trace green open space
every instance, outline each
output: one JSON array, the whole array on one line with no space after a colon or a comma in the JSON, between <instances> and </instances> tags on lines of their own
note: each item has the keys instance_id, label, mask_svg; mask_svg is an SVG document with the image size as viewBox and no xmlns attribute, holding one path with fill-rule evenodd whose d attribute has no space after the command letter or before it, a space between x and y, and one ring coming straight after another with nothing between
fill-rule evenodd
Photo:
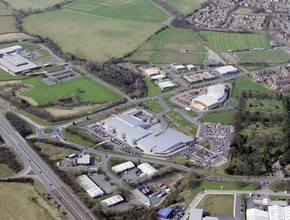
<instances>
[{"instance_id":1,"label":"green open space","mask_svg":"<svg viewBox=\"0 0 290 220\"><path fill-rule=\"evenodd\" d=\"M15 18L12 16L0 16L0 34L6 33L17 32L19 31L16 29L15 22Z\"/></svg>"},{"instance_id":2,"label":"green open space","mask_svg":"<svg viewBox=\"0 0 290 220\"><path fill-rule=\"evenodd\" d=\"M148 76L145 80L146 85L148 90L148 95L149 97L158 95L158 94L162 93L162 92L161 88L157 86L152 82L151 81L149 77Z\"/></svg>"},{"instance_id":3,"label":"green open space","mask_svg":"<svg viewBox=\"0 0 290 220\"><path fill-rule=\"evenodd\" d=\"M50 128L47 128L42 132L47 135L55 133L54 132L54 130Z\"/></svg>"},{"instance_id":4,"label":"green open space","mask_svg":"<svg viewBox=\"0 0 290 220\"><path fill-rule=\"evenodd\" d=\"M198 130L198 126L186 120L180 113L173 111L166 113L165 115L166 119L168 119L173 125L175 127L181 131L187 134L188 135L192 136L196 136L197 130Z\"/></svg>"},{"instance_id":5,"label":"green open space","mask_svg":"<svg viewBox=\"0 0 290 220\"><path fill-rule=\"evenodd\" d=\"M233 213L234 199L234 195L205 195L198 205L197 208L205 209L203 210L206 212L212 214L228 214L232 215Z\"/></svg>"},{"instance_id":6,"label":"green open space","mask_svg":"<svg viewBox=\"0 0 290 220\"><path fill-rule=\"evenodd\" d=\"M286 201L284 200L289 200L290 198L290 196L280 196L274 195L270 195L267 197L273 201L282 200Z\"/></svg>"},{"instance_id":7,"label":"green open space","mask_svg":"<svg viewBox=\"0 0 290 220\"><path fill-rule=\"evenodd\" d=\"M209 31L201 31L200 36L208 45L218 52L226 52L229 50L239 50L255 48L270 48L271 46L270 42L266 35L262 34L255 34L233 33L221 32Z\"/></svg>"},{"instance_id":8,"label":"green open space","mask_svg":"<svg viewBox=\"0 0 290 220\"><path fill-rule=\"evenodd\" d=\"M202 119L203 122L223 123L224 124L232 124L234 120L235 111L234 110L230 110L228 111L218 112L205 114Z\"/></svg>"},{"instance_id":9,"label":"green open space","mask_svg":"<svg viewBox=\"0 0 290 220\"><path fill-rule=\"evenodd\" d=\"M203 41L199 38L197 32L188 29L168 28L155 35L148 41L141 46L130 58L132 60L141 60L148 61L152 63L183 63L202 64L206 57L206 53ZM185 49L189 52L180 52L180 49Z\"/></svg>"},{"instance_id":10,"label":"green open space","mask_svg":"<svg viewBox=\"0 0 290 220\"><path fill-rule=\"evenodd\" d=\"M164 109L163 108L157 101L152 100L148 100L144 102L143 103L145 107L146 108L152 111L153 112L159 113L160 112Z\"/></svg>"},{"instance_id":11,"label":"green open space","mask_svg":"<svg viewBox=\"0 0 290 220\"><path fill-rule=\"evenodd\" d=\"M242 52L236 53L237 57L239 58L241 62L246 63L265 63L269 64L276 65L290 61L290 55L289 55L280 49L273 49L264 51L248 52Z\"/></svg>"},{"instance_id":12,"label":"green open space","mask_svg":"<svg viewBox=\"0 0 290 220\"><path fill-rule=\"evenodd\" d=\"M288 180L279 180L275 181L269 184L268 188L274 191L284 192L285 191L290 192L290 181Z\"/></svg>"},{"instance_id":13,"label":"green open space","mask_svg":"<svg viewBox=\"0 0 290 220\"><path fill-rule=\"evenodd\" d=\"M1 196L0 205L1 219L36 219L36 215L38 220L52 220L57 219L57 208L54 210L49 206L45 200L38 195L35 189L35 186L29 184L4 182L0 184L0 198Z\"/></svg>"},{"instance_id":14,"label":"green open space","mask_svg":"<svg viewBox=\"0 0 290 220\"><path fill-rule=\"evenodd\" d=\"M63 0L20 0L22 1L16 0L5 0L11 7L18 10L21 9L30 9L28 8L36 9L38 8L43 9L47 7L52 6L58 3L63 2Z\"/></svg>"},{"instance_id":15,"label":"green open space","mask_svg":"<svg viewBox=\"0 0 290 220\"><path fill-rule=\"evenodd\" d=\"M185 114L186 112L190 117L194 117L193 118L198 116L198 115L195 111L189 110L184 110Z\"/></svg>"},{"instance_id":16,"label":"green open space","mask_svg":"<svg viewBox=\"0 0 290 220\"><path fill-rule=\"evenodd\" d=\"M186 15L192 12L196 9L200 8L202 3L206 2L206 0L162 0L178 11L184 15Z\"/></svg>"},{"instance_id":17,"label":"green open space","mask_svg":"<svg viewBox=\"0 0 290 220\"><path fill-rule=\"evenodd\" d=\"M77 127L73 126L66 127L68 128L62 130L62 134L65 138L71 142L76 143L76 144L90 148L97 144L99 141L94 137L85 132Z\"/></svg>"},{"instance_id":18,"label":"green open space","mask_svg":"<svg viewBox=\"0 0 290 220\"><path fill-rule=\"evenodd\" d=\"M100 162L102 161L102 159L100 155L96 154L90 154L95 161Z\"/></svg>"},{"instance_id":19,"label":"green open space","mask_svg":"<svg viewBox=\"0 0 290 220\"><path fill-rule=\"evenodd\" d=\"M237 78L234 83L234 87L232 95L234 96L232 97L238 97L241 91L244 90L264 91L265 91L269 90L264 86L261 84L255 82L249 78L247 77L240 77L242 78Z\"/></svg>"},{"instance_id":20,"label":"green open space","mask_svg":"<svg viewBox=\"0 0 290 220\"><path fill-rule=\"evenodd\" d=\"M100 0L96 1L86 0L79 0L73 3L66 7L66 9L99 16L106 17L121 19L136 20L151 22L162 22L169 18L169 15L165 13L166 12L157 7L150 1L146 0L129 0L131 1L123 0Z\"/></svg>"},{"instance_id":21,"label":"green open space","mask_svg":"<svg viewBox=\"0 0 290 220\"><path fill-rule=\"evenodd\" d=\"M164 101L166 105L172 109L176 109L177 108L170 100L170 98L173 96L170 94L166 94L168 95L165 95L161 97L163 101Z\"/></svg>"},{"instance_id":22,"label":"green open space","mask_svg":"<svg viewBox=\"0 0 290 220\"><path fill-rule=\"evenodd\" d=\"M33 62L34 61L46 58L51 56L49 52L48 51L44 49L41 49L37 51L40 55L40 56L33 58Z\"/></svg>"},{"instance_id":23,"label":"green open space","mask_svg":"<svg viewBox=\"0 0 290 220\"><path fill-rule=\"evenodd\" d=\"M246 104L246 110L250 112L255 112L257 111L265 113L272 113L276 112L281 113L283 112L282 100L264 99L248 98Z\"/></svg>"},{"instance_id":24,"label":"green open space","mask_svg":"<svg viewBox=\"0 0 290 220\"><path fill-rule=\"evenodd\" d=\"M13 76L13 75L1 70L0 68L0 81L8 81L13 80L11 81L16 80L21 80L29 77L26 76L20 76L16 75L18 76Z\"/></svg>"},{"instance_id":25,"label":"green open space","mask_svg":"<svg viewBox=\"0 0 290 220\"><path fill-rule=\"evenodd\" d=\"M5 16L12 15L12 10L11 10L8 8L6 6L3 2L0 2L0 17Z\"/></svg>"},{"instance_id":26,"label":"green open space","mask_svg":"<svg viewBox=\"0 0 290 220\"><path fill-rule=\"evenodd\" d=\"M69 52L74 54L81 58L102 62L114 57L120 57L134 50L153 34L162 27L162 21L166 20L166 14L160 9L156 7L153 3L146 0L135 1L135 9L144 10L143 15L149 20L154 18L150 11L154 14L160 14L155 21L148 21L144 18L138 20L134 9L121 5L116 1L112 1L112 5L108 2L105 4L101 2L84 1L74 3L66 8L60 10L47 12L30 16L24 20L24 28L28 33L37 34L50 38L58 44L64 52ZM117 18L122 15L132 17L136 16L133 20ZM147 11L143 8L141 2L150 7L151 5L151 10ZM97 9L102 3L104 7L110 9L103 11ZM95 7L98 12L91 12L90 9ZM76 9L72 10L73 6ZM165 14L164 19L162 14Z\"/></svg>"},{"instance_id":27,"label":"green open space","mask_svg":"<svg viewBox=\"0 0 290 220\"><path fill-rule=\"evenodd\" d=\"M21 93L23 95L31 98L41 105L46 104L50 102L54 102L56 98L63 97L74 97L78 96L81 100L95 102L99 103L106 102L113 102L118 100L121 98L117 94L98 83L92 80L87 77L83 77L71 80L50 86L47 85L41 81L41 77L35 77L23 80L23 83L29 84L33 86L33 90Z\"/></svg>"},{"instance_id":28,"label":"green open space","mask_svg":"<svg viewBox=\"0 0 290 220\"><path fill-rule=\"evenodd\" d=\"M13 176L15 173L10 169L9 168L7 165L3 164L0 163L0 177L6 177Z\"/></svg>"},{"instance_id":29,"label":"green open space","mask_svg":"<svg viewBox=\"0 0 290 220\"><path fill-rule=\"evenodd\" d=\"M267 15L264 13L255 13L254 14L253 9L249 8L239 7L238 9L234 11L234 14L238 14L251 15L259 15L257 16L262 15Z\"/></svg>"}]
</instances>

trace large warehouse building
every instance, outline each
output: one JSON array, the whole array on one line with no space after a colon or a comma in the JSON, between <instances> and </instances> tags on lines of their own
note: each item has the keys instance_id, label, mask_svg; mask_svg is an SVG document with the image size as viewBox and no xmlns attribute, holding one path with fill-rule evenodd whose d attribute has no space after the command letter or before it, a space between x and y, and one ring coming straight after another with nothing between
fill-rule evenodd
<instances>
[{"instance_id":1,"label":"large warehouse building","mask_svg":"<svg viewBox=\"0 0 290 220\"><path fill-rule=\"evenodd\" d=\"M215 73L221 76L224 76L232 74L238 74L239 72L240 71L236 68L230 65L226 66L225 66L217 68L214 71Z\"/></svg>"},{"instance_id":2,"label":"large warehouse building","mask_svg":"<svg viewBox=\"0 0 290 220\"><path fill-rule=\"evenodd\" d=\"M24 49L20 46L16 45L8 48L1 49L0 52L0 68L14 75L17 74L26 73L39 68L39 66L32 62L27 59L19 54L18 53Z\"/></svg>"},{"instance_id":3,"label":"large warehouse building","mask_svg":"<svg viewBox=\"0 0 290 220\"><path fill-rule=\"evenodd\" d=\"M224 84L217 84L219 85L210 86L208 87L207 94L205 94L193 99L192 104L193 107L200 110L209 110L213 109L217 107L221 104L226 100L227 96L226 88Z\"/></svg>"},{"instance_id":4,"label":"large warehouse building","mask_svg":"<svg viewBox=\"0 0 290 220\"><path fill-rule=\"evenodd\" d=\"M143 138L137 142L137 146L143 150L148 153L160 154L169 153L185 146L191 145L195 139L191 137L184 134L173 129L170 128L162 132L155 132Z\"/></svg>"},{"instance_id":5,"label":"large warehouse building","mask_svg":"<svg viewBox=\"0 0 290 220\"><path fill-rule=\"evenodd\" d=\"M101 190L89 177L85 175L82 175L78 177L78 181L79 183L90 196L90 197L95 198L99 197L100 196L104 195L104 191Z\"/></svg>"},{"instance_id":6,"label":"large warehouse building","mask_svg":"<svg viewBox=\"0 0 290 220\"><path fill-rule=\"evenodd\" d=\"M111 119L104 122L104 126L107 132L113 135L119 139L127 142L128 144L136 146L145 151L145 153L152 154L167 154L172 152L180 148L191 145L195 139L180 132L173 129L168 129L164 131L151 130L147 129L152 125L149 123L147 123L137 118L132 115L122 115L120 116L115 116Z\"/></svg>"}]
</instances>

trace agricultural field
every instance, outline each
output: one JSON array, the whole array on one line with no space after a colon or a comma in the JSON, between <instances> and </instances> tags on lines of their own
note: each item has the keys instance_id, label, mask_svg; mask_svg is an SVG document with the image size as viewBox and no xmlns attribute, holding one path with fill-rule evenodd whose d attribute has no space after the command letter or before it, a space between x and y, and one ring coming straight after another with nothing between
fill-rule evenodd
<instances>
[{"instance_id":1,"label":"agricultural field","mask_svg":"<svg viewBox=\"0 0 290 220\"><path fill-rule=\"evenodd\" d=\"M21 9L27 9L29 8L36 9L38 8L43 9L47 7L52 6L58 3L66 1L64 0L44 0L20 0L22 1L16 0L5 0L11 7L18 10Z\"/></svg>"},{"instance_id":2,"label":"agricultural field","mask_svg":"<svg viewBox=\"0 0 290 220\"><path fill-rule=\"evenodd\" d=\"M165 116L168 121L175 127L181 131L187 134L188 135L192 136L196 136L197 130L198 130L198 126L186 120L180 113L173 111L169 112L165 115Z\"/></svg>"},{"instance_id":3,"label":"agricultural field","mask_svg":"<svg viewBox=\"0 0 290 220\"><path fill-rule=\"evenodd\" d=\"M9 9L7 9L5 4L1 2L0 3L0 34L6 33L17 32L17 30L15 26L15 19L12 15L12 11Z\"/></svg>"},{"instance_id":4,"label":"agricultural field","mask_svg":"<svg viewBox=\"0 0 290 220\"><path fill-rule=\"evenodd\" d=\"M242 52L236 53L237 57L239 58L242 63L265 63L275 65L277 65L281 63L285 63L289 61L290 61L290 56L286 53L280 49L275 49L271 50L262 51L252 52Z\"/></svg>"},{"instance_id":5,"label":"agricultural field","mask_svg":"<svg viewBox=\"0 0 290 220\"><path fill-rule=\"evenodd\" d=\"M205 114L203 118L202 119L203 122L222 123L225 124L232 124L234 120L234 116L235 112L234 110L230 110L230 111L219 112L215 113L211 113Z\"/></svg>"},{"instance_id":6,"label":"agricultural field","mask_svg":"<svg viewBox=\"0 0 290 220\"><path fill-rule=\"evenodd\" d=\"M271 46L270 42L266 35L260 34L250 34L230 33L222 32L206 31L202 31L200 34L201 38L212 48L217 52L226 52L229 50L239 50L255 48L270 48Z\"/></svg>"},{"instance_id":7,"label":"agricultural field","mask_svg":"<svg viewBox=\"0 0 290 220\"><path fill-rule=\"evenodd\" d=\"M141 60L148 61L152 63L183 63L202 64L206 57L206 53L203 41L198 37L197 33L191 30L187 29L168 28L154 36L147 42L142 45L130 58L132 60ZM181 49L187 49L189 52L183 53L178 51Z\"/></svg>"},{"instance_id":8,"label":"agricultural field","mask_svg":"<svg viewBox=\"0 0 290 220\"><path fill-rule=\"evenodd\" d=\"M264 91L269 90L266 87L261 84L255 82L249 78L245 77L243 77L235 80L235 82L232 95L234 97L238 97L238 96L242 90L251 90L260 91Z\"/></svg>"},{"instance_id":9,"label":"agricultural field","mask_svg":"<svg viewBox=\"0 0 290 220\"><path fill-rule=\"evenodd\" d=\"M2 177L6 177L13 176L15 173L4 164L1 164L0 162L0 178Z\"/></svg>"},{"instance_id":10,"label":"agricultural field","mask_svg":"<svg viewBox=\"0 0 290 220\"><path fill-rule=\"evenodd\" d=\"M83 77L71 80L50 86L48 86L41 81L41 77L34 77L23 80L23 83L28 84L33 86L32 90L21 93L21 95L31 98L40 105L48 104L46 103L50 102L54 102L57 98L61 97L65 97L78 96L81 100L86 101L97 102L97 103L118 101L120 98L117 94L108 89L92 80L86 77Z\"/></svg>"},{"instance_id":11,"label":"agricultural field","mask_svg":"<svg viewBox=\"0 0 290 220\"><path fill-rule=\"evenodd\" d=\"M1 34L0 36L0 40L1 44L3 41L3 43L9 41L24 41L33 39L34 38L26 34L22 33L9 33L7 34Z\"/></svg>"},{"instance_id":12,"label":"agricultural field","mask_svg":"<svg viewBox=\"0 0 290 220\"><path fill-rule=\"evenodd\" d=\"M38 220L52 220L57 219L58 214L56 206L55 209L48 205L46 201L36 193L35 188L36 187L29 184L17 183L12 183L0 183L1 190L0 193L1 200L0 201L0 207L1 219L35 219L36 215Z\"/></svg>"},{"instance_id":13,"label":"agricultural field","mask_svg":"<svg viewBox=\"0 0 290 220\"><path fill-rule=\"evenodd\" d=\"M66 9L84 13L93 15L101 17L106 17L118 19L134 20L146 22L155 22L159 23L164 21L168 19L170 15L162 11L151 2L146 0L132 0L128 1L124 0L101 0L97 1L85 0L79 0L67 6Z\"/></svg>"},{"instance_id":14,"label":"agricultural field","mask_svg":"<svg viewBox=\"0 0 290 220\"><path fill-rule=\"evenodd\" d=\"M30 16L24 21L24 28L27 32L44 36L53 40L61 47L64 52L69 52L74 54L81 58L89 59L94 61L103 62L113 57L121 57L134 50L153 34L163 26L162 22L169 18L167 14L156 6L151 2L146 0L126 1L120 1L112 0L111 3L98 2L94 2L86 0L79 0L63 9Z\"/></svg>"},{"instance_id":15,"label":"agricultural field","mask_svg":"<svg viewBox=\"0 0 290 220\"><path fill-rule=\"evenodd\" d=\"M186 15L192 12L196 9L200 8L201 4L207 1L205 0L162 0L165 2L181 13L181 14Z\"/></svg>"}]
</instances>

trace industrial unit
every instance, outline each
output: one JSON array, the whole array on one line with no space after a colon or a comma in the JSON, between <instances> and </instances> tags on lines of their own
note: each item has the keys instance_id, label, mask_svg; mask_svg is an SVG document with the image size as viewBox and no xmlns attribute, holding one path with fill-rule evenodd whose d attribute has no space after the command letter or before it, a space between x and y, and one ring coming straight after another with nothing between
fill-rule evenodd
<instances>
[{"instance_id":1,"label":"industrial unit","mask_svg":"<svg viewBox=\"0 0 290 220\"><path fill-rule=\"evenodd\" d=\"M127 170L133 169L135 166L131 161L127 161L127 162L117 165L113 167L112 168L113 171L118 174L119 173L123 172Z\"/></svg>"},{"instance_id":2,"label":"industrial unit","mask_svg":"<svg viewBox=\"0 0 290 220\"><path fill-rule=\"evenodd\" d=\"M79 183L89 195L90 197L95 198L104 195L104 191L99 188L89 177L85 175L82 175L77 178Z\"/></svg>"},{"instance_id":3,"label":"industrial unit","mask_svg":"<svg viewBox=\"0 0 290 220\"><path fill-rule=\"evenodd\" d=\"M215 108L222 104L225 100L226 100L227 96L226 88L224 84L219 84L217 85L209 86L207 90L207 94L205 94L193 99L192 104L193 107L200 110L210 110Z\"/></svg>"},{"instance_id":4,"label":"industrial unit","mask_svg":"<svg viewBox=\"0 0 290 220\"><path fill-rule=\"evenodd\" d=\"M230 65L226 66L225 66L217 68L214 71L215 73L221 76L225 76L231 74L238 74L239 72L240 71L236 68Z\"/></svg>"},{"instance_id":5,"label":"industrial unit","mask_svg":"<svg viewBox=\"0 0 290 220\"><path fill-rule=\"evenodd\" d=\"M115 195L111 197L101 201L101 204L106 207L108 207L119 204L119 203L124 201L124 198L120 195Z\"/></svg>"},{"instance_id":6,"label":"industrial unit","mask_svg":"<svg viewBox=\"0 0 290 220\"><path fill-rule=\"evenodd\" d=\"M142 174L139 176L141 177L145 175L149 176L147 177L152 177L154 175L158 173L158 171L148 163L143 163L137 166L137 168L141 170Z\"/></svg>"}]
</instances>

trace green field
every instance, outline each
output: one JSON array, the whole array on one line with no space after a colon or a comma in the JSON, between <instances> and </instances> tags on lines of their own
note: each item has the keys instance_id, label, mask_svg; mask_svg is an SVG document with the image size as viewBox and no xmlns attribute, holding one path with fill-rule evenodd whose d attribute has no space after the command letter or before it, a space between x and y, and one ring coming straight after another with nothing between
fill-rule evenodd
<instances>
[{"instance_id":1,"label":"green field","mask_svg":"<svg viewBox=\"0 0 290 220\"><path fill-rule=\"evenodd\" d=\"M164 11L160 9L151 2L146 0L119 1L113 0L110 2L94 2L86 0L79 0L63 9L30 16L24 21L24 29L30 33L38 34L49 38L53 40L61 47L63 51L73 53L79 57L100 62L105 61L113 57L120 57L134 50L153 34L162 27L162 22L166 20L168 16Z\"/></svg>"},{"instance_id":2,"label":"green field","mask_svg":"<svg viewBox=\"0 0 290 220\"><path fill-rule=\"evenodd\" d=\"M0 162L0 178L3 177L7 177L15 175L13 174L15 173L4 164L1 164Z\"/></svg>"},{"instance_id":3,"label":"green field","mask_svg":"<svg viewBox=\"0 0 290 220\"><path fill-rule=\"evenodd\" d=\"M265 63L274 65L287 62L290 61L290 56L286 53L280 49L275 49L271 50L262 51L252 52L242 52L236 53L237 57L239 58L241 62L246 63Z\"/></svg>"},{"instance_id":4,"label":"green field","mask_svg":"<svg viewBox=\"0 0 290 220\"><path fill-rule=\"evenodd\" d=\"M165 2L181 13L185 15L186 15L192 12L196 9L200 8L201 4L207 1L205 0L162 0Z\"/></svg>"},{"instance_id":5,"label":"green field","mask_svg":"<svg viewBox=\"0 0 290 220\"><path fill-rule=\"evenodd\" d=\"M132 0L128 1L124 0L100 0L96 1L88 0L79 0L74 3L69 5L66 9L99 16L101 17L105 17L121 19L142 21L149 22L162 22L168 19L169 15L162 11L151 2L147 0Z\"/></svg>"},{"instance_id":6,"label":"green field","mask_svg":"<svg viewBox=\"0 0 290 220\"><path fill-rule=\"evenodd\" d=\"M201 36L211 48L212 47L215 51L220 52L226 52L229 50L239 50L255 48L270 48L271 46L269 39L264 35L262 34L251 34L229 33L223 32L205 31L201 31Z\"/></svg>"},{"instance_id":7,"label":"green field","mask_svg":"<svg viewBox=\"0 0 290 220\"><path fill-rule=\"evenodd\" d=\"M13 15L12 14L12 10L8 9L7 8L5 4L1 2L0 3L0 17L3 16Z\"/></svg>"},{"instance_id":8,"label":"green field","mask_svg":"<svg viewBox=\"0 0 290 220\"><path fill-rule=\"evenodd\" d=\"M146 85L148 90L148 95L149 97L158 95L158 94L162 93L162 89L161 91L160 87L157 86L153 83L151 81L149 77L148 76L145 80Z\"/></svg>"},{"instance_id":9,"label":"green field","mask_svg":"<svg viewBox=\"0 0 290 220\"><path fill-rule=\"evenodd\" d=\"M21 80L26 78L28 77L22 76L14 76L4 71L3 72L1 68L0 70L0 81L4 81L15 80Z\"/></svg>"},{"instance_id":10,"label":"green field","mask_svg":"<svg viewBox=\"0 0 290 220\"><path fill-rule=\"evenodd\" d=\"M51 102L55 101L57 98L62 97L78 96L84 101L90 101L99 103L106 102L111 102L119 100L121 98L116 94L108 89L94 81L86 77L83 77L71 80L50 86L48 86L41 81L41 77L35 77L23 80L23 83L29 84L35 87L30 91L24 92L20 94L31 98L39 104L42 105Z\"/></svg>"},{"instance_id":11,"label":"green field","mask_svg":"<svg viewBox=\"0 0 290 220\"><path fill-rule=\"evenodd\" d=\"M42 198L37 194L35 185L26 184L20 183L8 183L10 182L4 183L0 183L0 196L1 198L0 203L0 207L1 219L14 220L28 219L49 220L53 220L58 218L57 207L53 211L52 207L47 204L48 200L47 201ZM47 191L44 191L40 193L47 193Z\"/></svg>"},{"instance_id":12,"label":"green field","mask_svg":"<svg viewBox=\"0 0 290 220\"><path fill-rule=\"evenodd\" d=\"M242 90L251 90L260 91L264 91L269 90L266 87L261 84L255 82L249 78L245 77L243 77L235 80L235 83L232 95L234 97L238 97L238 96Z\"/></svg>"},{"instance_id":13,"label":"green field","mask_svg":"<svg viewBox=\"0 0 290 220\"><path fill-rule=\"evenodd\" d=\"M163 109L163 107L156 101L150 100L148 100L142 103L146 106L144 107L154 112L158 113L162 111Z\"/></svg>"},{"instance_id":14,"label":"green field","mask_svg":"<svg viewBox=\"0 0 290 220\"><path fill-rule=\"evenodd\" d=\"M197 208L205 209L203 210L206 212L212 214L229 214L229 215L233 214L234 199L234 195L205 195L198 205Z\"/></svg>"},{"instance_id":15,"label":"green field","mask_svg":"<svg viewBox=\"0 0 290 220\"><path fill-rule=\"evenodd\" d=\"M47 135L53 134L54 132L54 130L50 128L48 128L44 130L43 133Z\"/></svg>"},{"instance_id":16,"label":"green field","mask_svg":"<svg viewBox=\"0 0 290 220\"><path fill-rule=\"evenodd\" d=\"M152 63L172 63L170 62L179 63L185 63L202 64L206 57L206 53L203 42L197 37L197 33L191 30L187 29L168 28L154 36L147 42L138 49L130 58L132 60L143 60L148 61ZM180 49L186 49L189 51L186 53L179 52Z\"/></svg>"},{"instance_id":17,"label":"green field","mask_svg":"<svg viewBox=\"0 0 290 220\"><path fill-rule=\"evenodd\" d=\"M274 112L282 113L283 111L282 101L281 100L267 99L259 99L251 98L253 99L248 98L246 104L246 111L253 112L257 112L257 111L265 113L276 113Z\"/></svg>"},{"instance_id":18,"label":"green field","mask_svg":"<svg viewBox=\"0 0 290 220\"><path fill-rule=\"evenodd\" d=\"M26 9L30 8L34 9L39 8L43 9L44 8L55 5L56 4L65 1L63 0L4 0L12 6L10 7L17 9L17 10L22 9Z\"/></svg>"},{"instance_id":19,"label":"green field","mask_svg":"<svg viewBox=\"0 0 290 220\"><path fill-rule=\"evenodd\" d=\"M186 120L180 113L174 111L170 111L172 112L168 112L165 116L167 120L168 119L170 123L172 123L176 128L185 133L188 135L192 136L196 136L197 130L198 130L198 126Z\"/></svg>"},{"instance_id":20,"label":"green field","mask_svg":"<svg viewBox=\"0 0 290 220\"><path fill-rule=\"evenodd\" d=\"M41 49L37 51L40 55L40 56L33 58L33 62L34 61L46 58L51 56L49 52L48 51L44 49Z\"/></svg>"},{"instance_id":21,"label":"green field","mask_svg":"<svg viewBox=\"0 0 290 220\"><path fill-rule=\"evenodd\" d=\"M171 94L167 94L167 95L162 96L162 100L164 101L167 106L168 104L168 108L169 107L172 109L176 109L177 108L170 100L170 98L173 96Z\"/></svg>"},{"instance_id":22,"label":"green field","mask_svg":"<svg viewBox=\"0 0 290 220\"><path fill-rule=\"evenodd\" d=\"M234 120L235 111L234 110L230 110L230 111L219 112L215 113L209 113L203 116L202 121L207 122L219 123L228 124L232 124Z\"/></svg>"},{"instance_id":23,"label":"green field","mask_svg":"<svg viewBox=\"0 0 290 220\"><path fill-rule=\"evenodd\" d=\"M12 16L0 16L0 34L6 33L17 32L17 30L15 26L15 18Z\"/></svg>"}]
</instances>

